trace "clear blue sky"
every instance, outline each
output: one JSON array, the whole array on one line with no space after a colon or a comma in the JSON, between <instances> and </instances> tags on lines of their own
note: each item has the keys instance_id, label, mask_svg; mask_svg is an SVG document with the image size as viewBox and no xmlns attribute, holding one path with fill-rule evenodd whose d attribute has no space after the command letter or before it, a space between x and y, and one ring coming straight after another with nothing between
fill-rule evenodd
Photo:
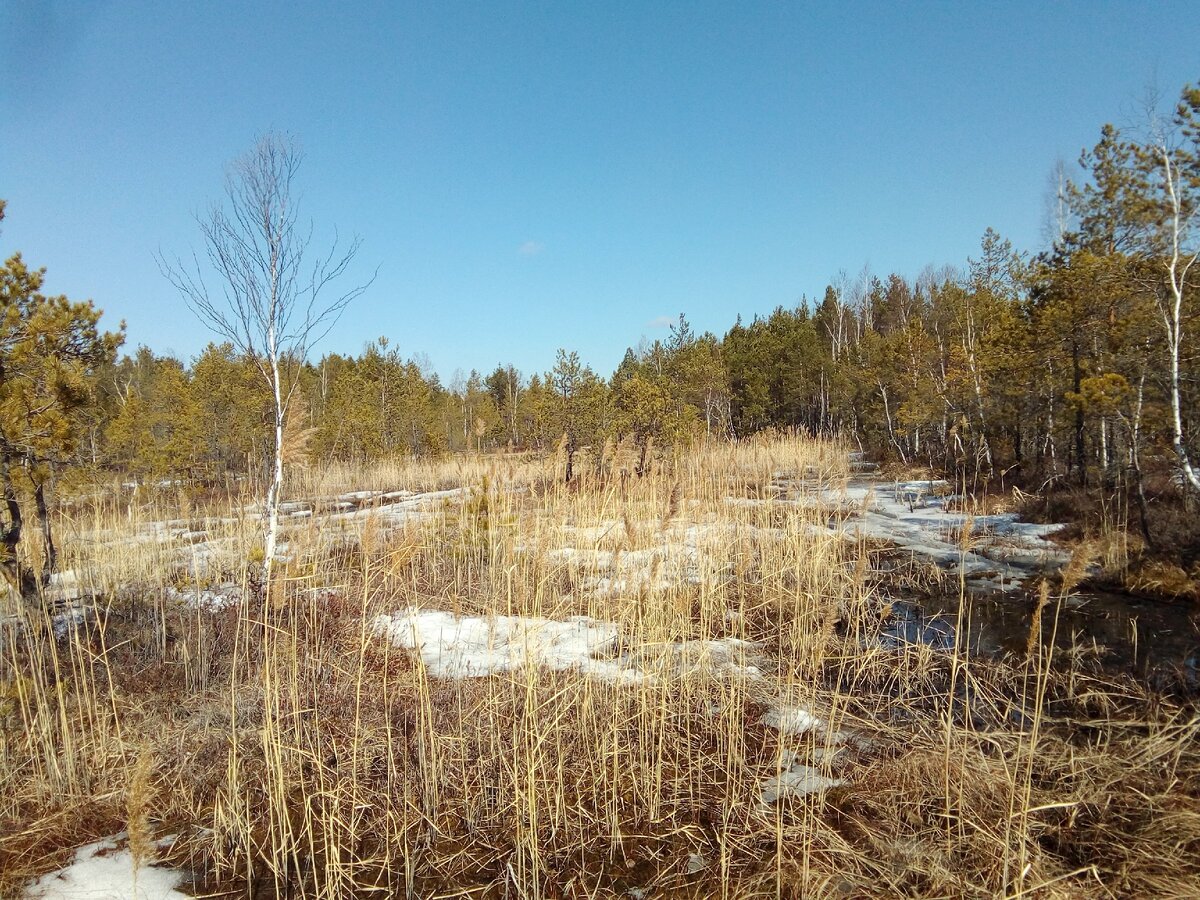
<instances>
[{"instance_id":1,"label":"clear blue sky","mask_svg":"<svg viewBox=\"0 0 1200 900\"><path fill-rule=\"evenodd\" d=\"M201 245L192 215L220 196L224 166L266 128L291 131L307 151L300 181L319 244L337 228L363 236L359 273L381 266L378 279L318 349L350 352L385 334L407 355L425 352L442 375L511 361L526 372L548 368L559 345L571 348L606 375L629 345L666 334L656 321L685 311L696 329L722 333L733 321L819 294L839 270L915 275L927 264L963 264L989 225L1029 251L1040 248L1047 178L1057 158L1072 163L1105 121L1132 121L1147 84L1156 83L1169 99L1200 74L1200 18L1193 3L694 3L674 2L450 3L42 2L0 0L0 196L10 200L0 251L48 268L48 290L95 300L112 320L126 319L129 342L190 358L210 339L158 272L153 252L187 253Z\"/></svg>"}]
</instances>

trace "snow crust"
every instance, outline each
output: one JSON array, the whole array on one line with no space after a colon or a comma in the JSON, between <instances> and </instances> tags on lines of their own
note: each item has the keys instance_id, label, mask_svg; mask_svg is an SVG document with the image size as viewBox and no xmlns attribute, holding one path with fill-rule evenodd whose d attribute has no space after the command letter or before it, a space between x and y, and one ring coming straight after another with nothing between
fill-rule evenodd
<instances>
[{"instance_id":1,"label":"snow crust","mask_svg":"<svg viewBox=\"0 0 1200 900\"><path fill-rule=\"evenodd\" d=\"M333 521L361 520L372 517L378 518L386 526L396 526L433 518L439 505L450 502L463 500L468 494L468 488L456 488L447 490L413 493L407 491L389 492L354 492L338 498L356 507L343 512L337 512L325 517Z\"/></svg>"},{"instance_id":2,"label":"snow crust","mask_svg":"<svg viewBox=\"0 0 1200 900\"><path fill-rule=\"evenodd\" d=\"M559 621L536 617L498 616L488 620L477 616L458 617L448 612L411 609L394 614L377 616L371 624L374 635L388 638L394 645L417 652L433 676L444 678L472 678L513 671L528 665L558 671L570 670L611 681L640 681L641 673L616 659L598 658L598 654L610 652L615 648L619 631L616 625L581 616Z\"/></svg>"},{"instance_id":3,"label":"snow crust","mask_svg":"<svg viewBox=\"0 0 1200 900\"><path fill-rule=\"evenodd\" d=\"M843 496L859 505L861 511L844 523L846 534L890 541L899 548L927 558L952 571L985 581L1002 590L1015 590L1037 567L1062 565L1070 559L1068 553L1046 539L1065 526L1024 523L1013 513L973 516L946 510L947 503L955 499L946 481L920 481L851 486L846 489ZM964 543L964 531L969 528L970 534Z\"/></svg>"},{"instance_id":4,"label":"snow crust","mask_svg":"<svg viewBox=\"0 0 1200 900\"><path fill-rule=\"evenodd\" d=\"M226 582L212 588L182 588L168 587L165 592L166 598L193 608L211 612L218 612L241 602L243 598L241 587L233 582Z\"/></svg>"},{"instance_id":5,"label":"snow crust","mask_svg":"<svg viewBox=\"0 0 1200 900\"><path fill-rule=\"evenodd\" d=\"M589 527L568 526L561 529L561 537L576 539L594 546L559 546L546 548L542 551L546 559L564 564L580 576L580 585L586 593L599 597L624 596L677 589L681 586L707 583L728 568L728 560L723 552L730 539L745 537L776 539L783 535L779 530L730 521L706 521L687 524L675 523L657 535L651 546L636 549L608 550L593 545L610 534L623 534L621 522L611 522ZM522 551L531 552L536 547L523 545ZM720 553L709 552L711 548L719 549Z\"/></svg>"},{"instance_id":6,"label":"snow crust","mask_svg":"<svg viewBox=\"0 0 1200 900\"><path fill-rule=\"evenodd\" d=\"M1065 525L1021 522L1015 513L973 516L949 510L947 505L959 499L945 480L894 482L858 479L841 489L815 487L781 478L771 485L777 496L768 499L736 497L725 498L727 504L737 507L773 505L790 506L824 512L834 521L830 524L810 523L809 533L845 539L869 539L887 542L952 572L961 573L983 587L1012 592L1039 570L1057 568L1069 561L1070 553L1047 539ZM964 542L964 530L971 530Z\"/></svg>"},{"instance_id":7,"label":"snow crust","mask_svg":"<svg viewBox=\"0 0 1200 900\"><path fill-rule=\"evenodd\" d=\"M844 780L823 774L819 769L800 763L793 763L788 769L766 779L761 783L761 798L763 803L770 804L787 797L798 797L827 790L845 784Z\"/></svg>"},{"instance_id":8,"label":"snow crust","mask_svg":"<svg viewBox=\"0 0 1200 900\"><path fill-rule=\"evenodd\" d=\"M821 726L821 720L812 715L808 710L794 706L778 706L770 709L763 717L762 724L788 734L803 734Z\"/></svg>"},{"instance_id":9,"label":"snow crust","mask_svg":"<svg viewBox=\"0 0 1200 900\"><path fill-rule=\"evenodd\" d=\"M521 616L457 616L452 613L410 608L374 617L370 626L373 635L418 655L433 677L453 679L478 678L535 666L553 671L571 671L617 683L637 683L663 676L673 677L696 672L760 679L759 644L732 637L703 640L680 640L668 646L639 647L622 640L618 624L576 615L563 620ZM779 721L770 727L800 732L799 722L813 728L820 722L805 711L787 708L775 711Z\"/></svg>"},{"instance_id":10,"label":"snow crust","mask_svg":"<svg viewBox=\"0 0 1200 900\"><path fill-rule=\"evenodd\" d=\"M190 900L190 896L175 889L184 878L184 874L177 870L152 864L135 867L133 857L128 849L119 849L118 837L112 837L77 848L71 863L57 871L49 873L27 884L22 895L27 900Z\"/></svg>"}]
</instances>

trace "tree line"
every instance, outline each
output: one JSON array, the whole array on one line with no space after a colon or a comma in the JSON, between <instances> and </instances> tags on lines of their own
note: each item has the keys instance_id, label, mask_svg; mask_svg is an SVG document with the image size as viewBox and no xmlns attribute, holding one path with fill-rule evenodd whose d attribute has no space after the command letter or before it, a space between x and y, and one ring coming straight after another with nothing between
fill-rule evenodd
<instances>
[{"instance_id":1,"label":"tree line","mask_svg":"<svg viewBox=\"0 0 1200 900\"><path fill-rule=\"evenodd\" d=\"M1052 245L1036 256L1020 252L990 228L966 264L905 275L840 277L817 297L729 327L723 335L696 334L683 314L663 339L631 347L613 373L598 373L564 348L549 371L525 375L509 364L476 371L444 383L419 356L406 356L384 336L354 355L281 354L282 381L297 386L284 414L264 386L261 355L216 341L188 363L144 348L117 359L121 333L98 330L98 310L40 294L41 276L14 255L2 271L4 330L0 344L0 450L11 534L22 524L14 499L37 495L50 473L76 466L117 472L133 480L267 471L274 460L274 429L281 426L290 459L375 460L395 455L507 449L565 452L568 479L579 471L580 451L613 440L633 448L633 467L641 472L657 449L701 438L740 438L768 428L838 433L883 456L984 481L998 478L1126 483L1141 492L1145 472L1168 473L1189 492L1200 491L1195 458L1199 447L1196 260L1200 247L1200 89L1187 87L1173 112L1134 135L1106 125L1074 180L1060 175L1055 187Z\"/></svg>"}]
</instances>

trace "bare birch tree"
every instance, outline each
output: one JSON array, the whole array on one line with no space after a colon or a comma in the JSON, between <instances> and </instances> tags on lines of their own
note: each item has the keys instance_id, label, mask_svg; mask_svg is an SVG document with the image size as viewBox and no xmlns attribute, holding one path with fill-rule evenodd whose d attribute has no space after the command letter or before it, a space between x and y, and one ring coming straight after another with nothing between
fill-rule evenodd
<instances>
[{"instance_id":1,"label":"bare birch tree","mask_svg":"<svg viewBox=\"0 0 1200 900\"><path fill-rule=\"evenodd\" d=\"M1172 443L1185 481L1192 491L1200 494L1200 473L1190 457L1183 422L1181 356L1186 320L1185 295L1194 289L1193 270L1200 256L1200 96L1200 87L1186 89L1170 121L1154 120L1151 130L1150 139L1143 151L1152 184L1159 196L1159 213L1153 234L1156 253L1166 274L1164 289L1156 292L1168 349Z\"/></svg>"},{"instance_id":2,"label":"bare birch tree","mask_svg":"<svg viewBox=\"0 0 1200 900\"><path fill-rule=\"evenodd\" d=\"M250 152L232 162L227 172L224 202L196 217L203 236L206 260L220 283L219 290L209 290L199 256L193 254L191 265L158 257L160 269L203 323L255 362L273 397L274 452L272 472L265 503L264 585L269 586L277 546L284 465L284 423L298 383L299 369L312 345L325 336L351 301L362 294L374 279L340 292L332 286L347 270L362 244L358 237L341 247L336 236L327 253L309 257L313 226L300 225L294 183L304 155L290 136L273 133L263 134Z\"/></svg>"}]
</instances>

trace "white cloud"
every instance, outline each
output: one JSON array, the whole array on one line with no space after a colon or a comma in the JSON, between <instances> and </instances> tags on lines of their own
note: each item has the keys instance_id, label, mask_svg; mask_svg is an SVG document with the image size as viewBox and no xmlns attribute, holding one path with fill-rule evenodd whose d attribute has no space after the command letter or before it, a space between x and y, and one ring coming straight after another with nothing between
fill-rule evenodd
<instances>
[{"instance_id":1,"label":"white cloud","mask_svg":"<svg viewBox=\"0 0 1200 900\"><path fill-rule=\"evenodd\" d=\"M647 328L661 329L670 327L678 320L674 317L663 315L655 318L646 324Z\"/></svg>"},{"instance_id":2,"label":"white cloud","mask_svg":"<svg viewBox=\"0 0 1200 900\"><path fill-rule=\"evenodd\" d=\"M527 240L517 247L517 254L524 256L534 256L539 254L544 251L545 245L539 241L533 240Z\"/></svg>"}]
</instances>

